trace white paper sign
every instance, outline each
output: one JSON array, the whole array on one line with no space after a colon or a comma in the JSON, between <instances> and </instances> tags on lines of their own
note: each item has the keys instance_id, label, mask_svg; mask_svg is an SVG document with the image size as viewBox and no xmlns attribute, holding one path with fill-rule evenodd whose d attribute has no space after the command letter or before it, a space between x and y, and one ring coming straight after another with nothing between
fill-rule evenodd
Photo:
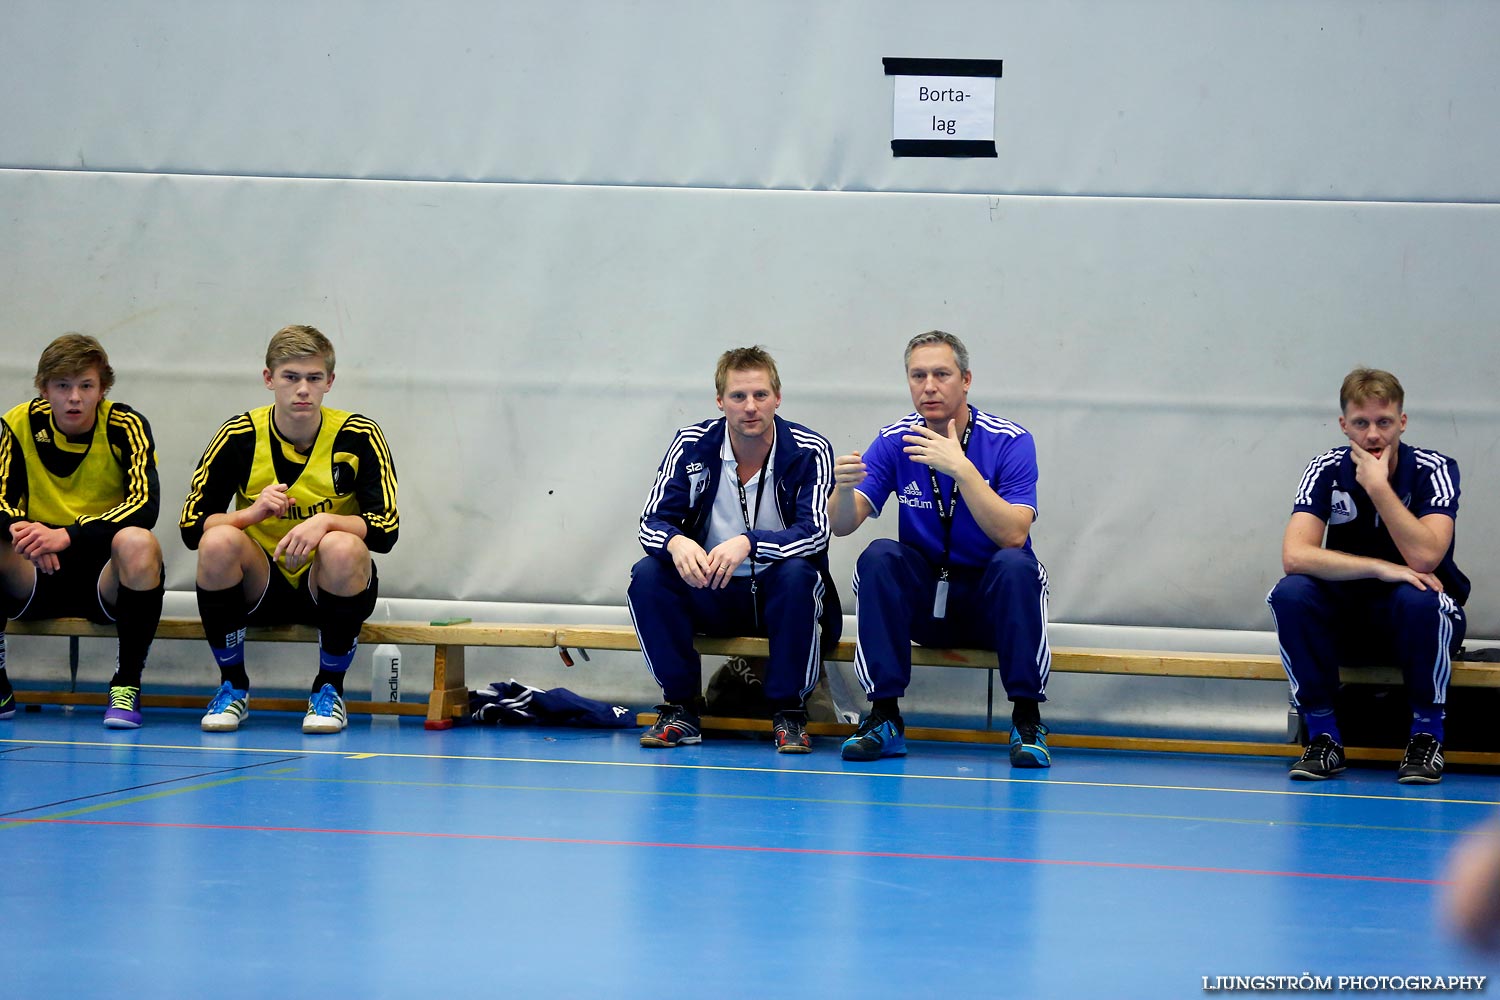
<instances>
[{"instance_id":1,"label":"white paper sign","mask_svg":"<svg viewBox=\"0 0 1500 1000\"><path fill-rule=\"evenodd\" d=\"M894 76L893 139L952 140L994 141L996 78L968 76L944 77Z\"/></svg>"}]
</instances>

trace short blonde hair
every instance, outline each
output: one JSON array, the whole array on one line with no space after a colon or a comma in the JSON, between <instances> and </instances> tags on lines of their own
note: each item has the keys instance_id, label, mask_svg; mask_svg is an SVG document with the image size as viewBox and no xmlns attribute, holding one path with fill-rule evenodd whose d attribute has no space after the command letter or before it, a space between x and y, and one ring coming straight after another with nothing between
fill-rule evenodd
<instances>
[{"instance_id":1,"label":"short blonde hair","mask_svg":"<svg viewBox=\"0 0 1500 1000\"><path fill-rule=\"evenodd\" d=\"M79 333L67 333L56 338L45 348L39 359L34 384L39 393L45 393L47 383L54 379L78 376L91 369L96 369L100 381L101 395L107 395L116 380L106 352L98 340L93 337Z\"/></svg>"},{"instance_id":2,"label":"short blonde hair","mask_svg":"<svg viewBox=\"0 0 1500 1000\"><path fill-rule=\"evenodd\" d=\"M333 375L335 364L335 351L330 341L316 328L306 325L289 325L281 329L272 337L267 349L265 361L266 368L273 371L280 365L296 360L313 357L321 358L328 374Z\"/></svg>"},{"instance_id":3,"label":"short blonde hair","mask_svg":"<svg viewBox=\"0 0 1500 1000\"><path fill-rule=\"evenodd\" d=\"M722 397L725 391L729 372L763 370L767 373L773 393L779 397L781 393L781 385L775 361L765 348L758 346L731 349L723 353L719 359L715 374L716 393L718 397Z\"/></svg>"},{"instance_id":4,"label":"short blonde hair","mask_svg":"<svg viewBox=\"0 0 1500 1000\"><path fill-rule=\"evenodd\" d=\"M1361 405L1373 399L1394 404L1399 412L1404 408L1404 389L1396 376L1387 371L1361 367L1350 372L1343 381L1340 392L1340 412L1345 412L1350 403Z\"/></svg>"}]
</instances>

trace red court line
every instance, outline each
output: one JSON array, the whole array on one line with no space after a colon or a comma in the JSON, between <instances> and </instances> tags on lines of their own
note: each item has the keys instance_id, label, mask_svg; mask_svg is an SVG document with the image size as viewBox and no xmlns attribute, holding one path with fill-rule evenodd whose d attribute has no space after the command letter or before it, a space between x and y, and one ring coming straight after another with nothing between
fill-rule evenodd
<instances>
[{"instance_id":1,"label":"red court line","mask_svg":"<svg viewBox=\"0 0 1500 1000\"><path fill-rule=\"evenodd\" d=\"M701 844L439 832L311 828L276 826L34 818L9 818L3 824L42 824L123 827L158 829L325 834L490 841L585 846L628 847L862 858L1016 864L1194 873L1242 875L1437 886L1451 884L1441 880L1398 877L1310 872L1275 871L1202 866L1191 866L1053 859L997 857L721 844Z\"/></svg>"}]
</instances>

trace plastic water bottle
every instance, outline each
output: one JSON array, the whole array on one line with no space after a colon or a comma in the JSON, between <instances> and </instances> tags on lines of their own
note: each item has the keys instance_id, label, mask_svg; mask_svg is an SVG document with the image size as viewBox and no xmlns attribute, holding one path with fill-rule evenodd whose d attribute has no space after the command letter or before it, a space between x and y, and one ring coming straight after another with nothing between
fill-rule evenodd
<instances>
[{"instance_id":1,"label":"plastic water bottle","mask_svg":"<svg viewBox=\"0 0 1500 1000\"><path fill-rule=\"evenodd\" d=\"M400 686L401 654L399 647L388 643L381 643L373 650L371 674L371 702L379 704L390 704L400 702ZM372 724L394 724L398 722L398 715L372 712Z\"/></svg>"},{"instance_id":2,"label":"plastic water bottle","mask_svg":"<svg viewBox=\"0 0 1500 1000\"><path fill-rule=\"evenodd\" d=\"M383 705L393 705L400 702L401 650L393 644L382 642L372 652L370 702ZM372 712L372 724L397 724L400 720L398 715ZM386 604L386 618L390 619L390 608Z\"/></svg>"}]
</instances>

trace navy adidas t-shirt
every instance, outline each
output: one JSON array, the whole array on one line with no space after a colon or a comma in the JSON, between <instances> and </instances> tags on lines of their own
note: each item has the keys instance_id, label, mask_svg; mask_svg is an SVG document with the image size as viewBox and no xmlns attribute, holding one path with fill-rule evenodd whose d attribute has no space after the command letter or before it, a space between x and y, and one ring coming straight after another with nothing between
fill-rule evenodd
<instances>
[{"instance_id":1,"label":"navy adidas t-shirt","mask_svg":"<svg viewBox=\"0 0 1500 1000\"><path fill-rule=\"evenodd\" d=\"M901 505L898 526L899 541L920 551L934 566L943 563L943 529L932 494L932 469L905 455L903 437L924 421L914 412L882 429L863 456L868 478L853 488L869 501L876 517L893 491ZM971 432L967 455L995 492L1005 501L1037 511L1037 464L1034 438L1020 425L970 407ZM961 495L952 528L951 566L983 568L1000 548L978 526ZM937 474L945 507L949 505L954 483L949 476ZM1024 548L1031 549L1029 536Z\"/></svg>"},{"instance_id":2,"label":"navy adidas t-shirt","mask_svg":"<svg viewBox=\"0 0 1500 1000\"><path fill-rule=\"evenodd\" d=\"M1350 447L1345 446L1328 450L1311 461L1299 484L1293 510L1314 514L1327 524L1326 548L1404 565L1405 560L1379 517L1372 500L1358 483ZM1459 470L1454 460L1442 454L1399 443L1393 488L1403 505L1418 519L1435 512L1456 518L1460 499ZM1454 563L1452 542L1435 573L1447 594L1462 606L1470 593L1470 582Z\"/></svg>"}]
</instances>

